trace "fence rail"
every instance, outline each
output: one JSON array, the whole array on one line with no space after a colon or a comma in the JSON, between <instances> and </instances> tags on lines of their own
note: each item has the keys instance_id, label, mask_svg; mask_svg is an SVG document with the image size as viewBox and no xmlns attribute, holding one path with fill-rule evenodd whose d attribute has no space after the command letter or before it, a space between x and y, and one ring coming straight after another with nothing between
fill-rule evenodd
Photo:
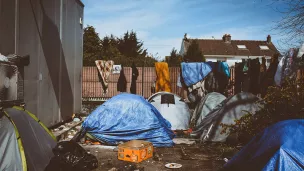
<instances>
[{"instance_id":1,"label":"fence rail","mask_svg":"<svg viewBox=\"0 0 304 171\"><path fill-rule=\"evenodd\" d=\"M98 71L96 67L83 67L82 93L82 97L88 99L92 99L96 98L101 99L107 99L121 93L117 91L117 85L118 79L120 74L110 74L109 78L108 89L108 93L103 95L103 91L98 75ZM155 80L156 76L155 67L138 67L139 75L136 82L136 88L137 86L136 94L144 96L146 98L152 96L151 87ZM171 67L169 68L171 88L172 93L176 94L181 96L181 89L177 85L177 80L180 73L180 67ZM131 79L132 75L132 71L131 67L124 67L124 71L127 81L127 92L130 92ZM231 74L231 78L233 82L234 76L234 69L232 67L230 70Z\"/></svg>"}]
</instances>

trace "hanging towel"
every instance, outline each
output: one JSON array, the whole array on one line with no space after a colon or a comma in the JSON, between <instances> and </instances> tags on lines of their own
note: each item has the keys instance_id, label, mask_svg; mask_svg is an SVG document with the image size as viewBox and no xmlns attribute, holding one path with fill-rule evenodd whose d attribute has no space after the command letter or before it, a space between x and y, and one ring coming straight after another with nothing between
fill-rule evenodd
<instances>
[{"instance_id":1,"label":"hanging towel","mask_svg":"<svg viewBox=\"0 0 304 171\"><path fill-rule=\"evenodd\" d=\"M136 94L136 81L139 75L138 69L136 67L133 61L132 65L131 69L132 67L132 80L131 84L130 91L132 94Z\"/></svg>"},{"instance_id":2,"label":"hanging towel","mask_svg":"<svg viewBox=\"0 0 304 171\"><path fill-rule=\"evenodd\" d=\"M171 92L170 79L169 68L167 63L165 62L156 62L155 65L156 73L157 77L156 82L156 92L164 91L167 92Z\"/></svg>"},{"instance_id":3,"label":"hanging towel","mask_svg":"<svg viewBox=\"0 0 304 171\"><path fill-rule=\"evenodd\" d=\"M117 85L117 91L122 92L126 92L127 86L127 81L124 73L124 69L122 65L121 69L120 74Z\"/></svg>"},{"instance_id":4,"label":"hanging towel","mask_svg":"<svg viewBox=\"0 0 304 171\"><path fill-rule=\"evenodd\" d=\"M187 87L188 87L197 83L202 80L210 73L212 69L208 64L204 63L183 63L185 62L181 63L182 69L182 76Z\"/></svg>"},{"instance_id":5,"label":"hanging towel","mask_svg":"<svg viewBox=\"0 0 304 171\"><path fill-rule=\"evenodd\" d=\"M99 72L101 79L102 86L105 94L106 93L108 92L108 79L110 74L111 74L113 67L114 63L115 62L111 60L107 61L101 60L96 60L95 63Z\"/></svg>"},{"instance_id":6,"label":"hanging towel","mask_svg":"<svg viewBox=\"0 0 304 171\"><path fill-rule=\"evenodd\" d=\"M220 62L219 67L219 71L224 73L229 79L230 77L230 71L229 66L227 62Z\"/></svg>"}]
</instances>

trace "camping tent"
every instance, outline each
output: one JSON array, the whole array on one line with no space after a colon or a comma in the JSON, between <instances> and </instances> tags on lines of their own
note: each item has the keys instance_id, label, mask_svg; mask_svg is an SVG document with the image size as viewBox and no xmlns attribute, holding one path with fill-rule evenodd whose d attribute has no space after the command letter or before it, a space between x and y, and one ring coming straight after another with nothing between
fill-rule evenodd
<instances>
[{"instance_id":1,"label":"camping tent","mask_svg":"<svg viewBox=\"0 0 304 171\"><path fill-rule=\"evenodd\" d=\"M221 134L222 128L220 125L221 123L226 124L234 124L236 119L238 119L245 115L247 111L248 112L254 113L261 108L259 106L256 102L260 99L251 93L241 92L231 97L226 99L221 103L211 112L204 118L199 126L194 130L192 136L196 137L200 136L201 140L204 141L221 142L225 142L229 134Z\"/></svg>"},{"instance_id":2,"label":"camping tent","mask_svg":"<svg viewBox=\"0 0 304 171\"><path fill-rule=\"evenodd\" d=\"M296 171L300 171L304 170L304 119L300 119L296 120L289 120L280 122L269 127L255 137L238 153L224 166L223 171L234 171L243 170L252 171L261 170L266 171L271 170L282 171L289 170Z\"/></svg>"},{"instance_id":3,"label":"camping tent","mask_svg":"<svg viewBox=\"0 0 304 171\"><path fill-rule=\"evenodd\" d=\"M83 124L81 132L85 132L100 142L105 143L111 145L116 145L122 142L128 141L136 139L144 140L152 142L154 146L159 147L164 147L173 146L174 144L172 140L174 136L174 134L171 129L171 124L166 120L162 116L156 108L142 97L134 94L123 93L113 97L93 111L86 119Z\"/></svg>"},{"instance_id":4,"label":"camping tent","mask_svg":"<svg viewBox=\"0 0 304 171\"><path fill-rule=\"evenodd\" d=\"M0 113L0 170L17 170L24 171L28 170L33 171L40 171L45 169L51 159L53 155L52 149L56 146L56 138L52 134L34 115L29 112L18 107L9 108Z\"/></svg>"},{"instance_id":5,"label":"camping tent","mask_svg":"<svg viewBox=\"0 0 304 171\"><path fill-rule=\"evenodd\" d=\"M170 122L172 126L172 130L185 130L189 129L190 113L190 111L188 105L183 101L181 101L181 97L178 96L174 94L166 92L158 92L150 97L148 100L161 114L164 118Z\"/></svg>"},{"instance_id":6,"label":"camping tent","mask_svg":"<svg viewBox=\"0 0 304 171\"><path fill-rule=\"evenodd\" d=\"M208 94L203 98L201 99L200 103L198 103L195 109L191 119L191 126L192 126L196 127L200 125L203 119L218 105L224 100L227 98L225 96L221 94L216 92L213 92Z\"/></svg>"}]
</instances>

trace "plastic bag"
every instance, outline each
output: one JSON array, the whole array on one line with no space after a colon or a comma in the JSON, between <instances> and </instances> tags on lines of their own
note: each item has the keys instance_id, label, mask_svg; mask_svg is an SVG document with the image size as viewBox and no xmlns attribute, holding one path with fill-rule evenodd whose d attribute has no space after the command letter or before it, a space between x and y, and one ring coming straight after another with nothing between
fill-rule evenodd
<instances>
[{"instance_id":1,"label":"plastic bag","mask_svg":"<svg viewBox=\"0 0 304 171\"><path fill-rule=\"evenodd\" d=\"M49 164L46 168L45 171L89 171L97 168L98 166L98 161L96 157L92 155L87 153L85 149L84 149L77 143L73 141L62 141L64 142L59 142L55 148L53 150L54 156L51 160Z\"/></svg>"}]
</instances>

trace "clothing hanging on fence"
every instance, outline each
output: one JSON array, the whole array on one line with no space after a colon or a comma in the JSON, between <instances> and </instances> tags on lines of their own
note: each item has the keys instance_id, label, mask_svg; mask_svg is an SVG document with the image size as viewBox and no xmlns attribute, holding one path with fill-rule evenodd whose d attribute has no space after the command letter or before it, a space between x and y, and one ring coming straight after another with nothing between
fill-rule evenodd
<instances>
[{"instance_id":1,"label":"clothing hanging on fence","mask_svg":"<svg viewBox=\"0 0 304 171\"><path fill-rule=\"evenodd\" d=\"M126 92L127 90L127 80L124 73L124 68L122 65L119 78L117 84L117 91L122 92Z\"/></svg>"},{"instance_id":2,"label":"clothing hanging on fence","mask_svg":"<svg viewBox=\"0 0 304 171\"><path fill-rule=\"evenodd\" d=\"M132 80L131 84L130 91L132 94L136 94L136 81L139 75L138 69L136 67L133 61L132 65L131 69L132 67Z\"/></svg>"},{"instance_id":3,"label":"clothing hanging on fence","mask_svg":"<svg viewBox=\"0 0 304 171\"><path fill-rule=\"evenodd\" d=\"M212 68L212 72L208 74L205 80L205 86L206 90L208 93L213 92L217 92L223 94L224 94L229 82L229 79L228 74L230 77L230 72L228 73L225 68L225 65L222 65L222 62L215 62L211 64ZM210 62L209 63L210 65Z\"/></svg>"},{"instance_id":4,"label":"clothing hanging on fence","mask_svg":"<svg viewBox=\"0 0 304 171\"><path fill-rule=\"evenodd\" d=\"M272 57L272 62L271 62L269 67L264 75L261 79L260 88L261 93L261 97L265 97L265 96L267 92L268 87L273 86L274 84L275 76L277 71L281 69L279 67L280 65L278 61L277 57Z\"/></svg>"},{"instance_id":5,"label":"clothing hanging on fence","mask_svg":"<svg viewBox=\"0 0 304 171\"><path fill-rule=\"evenodd\" d=\"M99 76L102 86L104 92L102 93L107 93L108 91L108 81L110 80L108 80L113 68L114 63L115 62L111 60L107 61L101 60L96 60L95 63L99 72L98 71L99 75L97 76Z\"/></svg>"},{"instance_id":6,"label":"clothing hanging on fence","mask_svg":"<svg viewBox=\"0 0 304 171\"><path fill-rule=\"evenodd\" d=\"M242 90L242 86L244 82L244 74L243 72L244 64L243 62L237 63L236 61L235 66L235 85L234 89L235 93L236 94L240 93Z\"/></svg>"},{"instance_id":7,"label":"clothing hanging on fence","mask_svg":"<svg viewBox=\"0 0 304 171\"><path fill-rule=\"evenodd\" d=\"M275 82L277 86L281 86L285 79L287 78L294 79L296 78L296 74L297 68L296 64L294 61L297 55L299 49L292 49L294 48L290 49L288 53L282 58L279 64L278 70L277 70L275 78Z\"/></svg>"},{"instance_id":8,"label":"clothing hanging on fence","mask_svg":"<svg viewBox=\"0 0 304 171\"><path fill-rule=\"evenodd\" d=\"M249 62L249 77L250 79L249 92L255 95L259 94L259 83L260 79L259 81L260 75L260 63L258 58L254 59L250 59Z\"/></svg>"},{"instance_id":9,"label":"clothing hanging on fence","mask_svg":"<svg viewBox=\"0 0 304 171\"><path fill-rule=\"evenodd\" d=\"M171 92L171 90L170 77L168 64L165 62L157 62L155 63L156 77L157 75L156 84L156 92L164 91L167 92Z\"/></svg>"}]
</instances>

